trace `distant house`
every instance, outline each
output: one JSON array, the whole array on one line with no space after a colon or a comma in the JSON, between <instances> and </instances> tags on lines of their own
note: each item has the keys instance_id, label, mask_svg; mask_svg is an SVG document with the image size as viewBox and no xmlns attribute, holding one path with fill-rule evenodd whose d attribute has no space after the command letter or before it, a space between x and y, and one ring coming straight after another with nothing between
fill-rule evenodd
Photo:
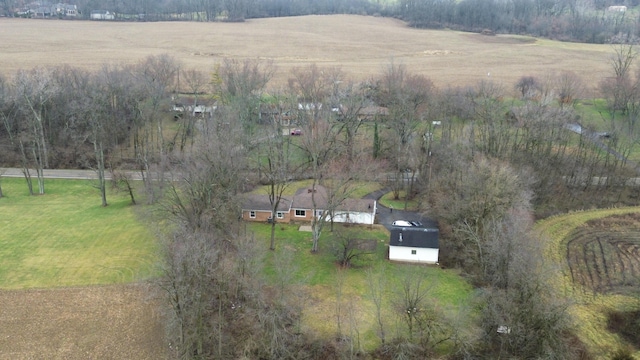
<instances>
[{"instance_id":1,"label":"distant house","mask_svg":"<svg viewBox=\"0 0 640 360\"><path fill-rule=\"evenodd\" d=\"M261 123L266 124L270 124L274 123L284 127L292 126L295 122L295 114L282 108L283 107L278 105L272 104L262 104L260 107L259 119Z\"/></svg>"},{"instance_id":2,"label":"distant house","mask_svg":"<svg viewBox=\"0 0 640 360\"><path fill-rule=\"evenodd\" d=\"M59 3L55 5L55 12L59 15L67 17L77 17L78 13L77 7L76 5Z\"/></svg>"},{"instance_id":3,"label":"distant house","mask_svg":"<svg viewBox=\"0 0 640 360\"><path fill-rule=\"evenodd\" d=\"M357 110L357 112L355 115L359 121L377 121L384 120L388 115L388 108L374 105L368 105L370 106L365 106ZM339 105L331 110L336 114L338 120L342 120L349 112L349 108L343 105Z\"/></svg>"},{"instance_id":4,"label":"distant house","mask_svg":"<svg viewBox=\"0 0 640 360\"><path fill-rule=\"evenodd\" d=\"M216 109L218 107L214 106L202 105L197 105L192 107L192 116L197 117L211 117L213 113Z\"/></svg>"},{"instance_id":5,"label":"distant house","mask_svg":"<svg viewBox=\"0 0 640 360\"><path fill-rule=\"evenodd\" d=\"M52 13L52 10L50 6L41 6L31 10L33 17L38 18L43 18L50 17Z\"/></svg>"},{"instance_id":6,"label":"distant house","mask_svg":"<svg viewBox=\"0 0 640 360\"><path fill-rule=\"evenodd\" d=\"M312 221L314 215L317 217L322 216L328 205L328 194L327 189L322 186L316 186L314 191L309 187L302 188L297 191L291 200L283 198L276 214L276 221L285 223L294 222L308 222ZM368 224L374 224L377 202L371 199L345 199L333 210L333 221L339 223ZM272 218L271 205L267 195L246 194L243 204L242 211L242 219L248 221L267 221ZM316 204L316 213L314 214L314 200ZM330 216L327 220L331 220Z\"/></svg>"},{"instance_id":7,"label":"distant house","mask_svg":"<svg viewBox=\"0 0 640 360\"><path fill-rule=\"evenodd\" d=\"M115 14L106 10L93 10L90 15L90 19L95 20L114 20L115 18Z\"/></svg>"},{"instance_id":8,"label":"distant house","mask_svg":"<svg viewBox=\"0 0 640 360\"><path fill-rule=\"evenodd\" d=\"M626 12L627 10L627 6L623 6L617 5L619 6L609 6L607 9L607 11L614 12Z\"/></svg>"},{"instance_id":9,"label":"distant house","mask_svg":"<svg viewBox=\"0 0 640 360\"><path fill-rule=\"evenodd\" d=\"M389 256L389 260L404 262L410 262L430 264L437 264L439 261L439 230L435 228L405 227L399 227L390 230Z\"/></svg>"}]
</instances>

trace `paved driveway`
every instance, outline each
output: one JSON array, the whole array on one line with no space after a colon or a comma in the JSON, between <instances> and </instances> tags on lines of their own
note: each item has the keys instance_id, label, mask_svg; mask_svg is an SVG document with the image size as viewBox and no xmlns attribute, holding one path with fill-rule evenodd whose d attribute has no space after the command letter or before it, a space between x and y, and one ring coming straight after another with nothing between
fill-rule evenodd
<instances>
[{"instance_id":1,"label":"paved driveway","mask_svg":"<svg viewBox=\"0 0 640 360\"><path fill-rule=\"evenodd\" d=\"M376 223L381 224L390 230L392 226L393 221L400 220L419 221L426 227L433 227L437 228L437 222L434 220L423 216L419 213L414 211L407 211L396 209L390 210L392 209L382 206L378 201L377 206ZM363 198L379 200L380 197L390 191L389 189L383 189L367 195Z\"/></svg>"}]
</instances>

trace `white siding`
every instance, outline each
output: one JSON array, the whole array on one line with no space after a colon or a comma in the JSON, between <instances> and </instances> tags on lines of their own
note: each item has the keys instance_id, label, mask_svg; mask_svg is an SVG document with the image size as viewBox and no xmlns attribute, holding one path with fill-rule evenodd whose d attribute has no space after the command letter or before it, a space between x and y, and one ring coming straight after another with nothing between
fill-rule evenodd
<instances>
[{"instance_id":1,"label":"white siding","mask_svg":"<svg viewBox=\"0 0 640 360\"><path fill-rule=\"evenodd\" d=\"M374 219L375 215L374 213L352 212L335 212L333 218L334 222L341 223L367 224L374 224Z\"/></svg>"},{"instance_id":2,"label":"white siding","mask_svg":"<svg viewBox=\"0 0 640 360\"><path fill-rule=\"evenodd\" d=\"M439 249L429 248L416 248L401 246L389 246L389 260L403 261L410 262L416 262L432 264L438 263ZM416 254L412 254L412 250L416 250Z\"/></svg>"}]
</instances>

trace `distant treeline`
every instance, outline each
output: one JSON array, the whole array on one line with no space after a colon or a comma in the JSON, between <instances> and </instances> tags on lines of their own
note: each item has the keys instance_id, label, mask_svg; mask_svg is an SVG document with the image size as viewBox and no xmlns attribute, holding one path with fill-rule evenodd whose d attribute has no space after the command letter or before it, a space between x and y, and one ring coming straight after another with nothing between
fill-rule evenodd
<instances>
[{"instance_id":1,"label":"distant treeline","mask_svg":"<svg viewBox=\"0 0 640 360\"><path fill-rule=\"evenodd\" d=\"M589 1L575 0L357 0L166 0L162 1L146 0L76 0L80 18L88 19L91 12L97 10L105 10L115 14L115 20L158 21L241 21L252 18L279 17L333 14L350 14L373 15L399 18L418 28L448 28L473 32L522 34L567 41L594 43L637 43L640 36L640 19L637 7L640 0L593 0ZM17 0L0 0L0 11L8 16L14 16L17 10L26 5ZM617 5L615 12L609 6Z\"/></svg>"},{"instance_id":2,"label":"distant treeline","mask_svg":"<svg viewBox=\"0 0 640 360\"><path fill-rule=\"evenodd\" d=\"M638 12L634 7L638 6L639 0L622 0L618 1L606 0L581 1L575 0L406 0L400 0L397 9L397 15L416 27L429 28L451 28L459 30L479 32L523 34L560 40L593 43L637 43L640 32ZM609 8L614 5L621 5L615 8Z\"/></svg>"}]
</instances>

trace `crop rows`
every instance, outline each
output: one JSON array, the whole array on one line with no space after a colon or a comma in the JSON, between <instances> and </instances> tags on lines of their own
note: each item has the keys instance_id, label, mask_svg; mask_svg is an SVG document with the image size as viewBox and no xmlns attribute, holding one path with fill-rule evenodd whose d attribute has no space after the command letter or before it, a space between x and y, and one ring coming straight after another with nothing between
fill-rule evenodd
<instances>
[{"instance_id":1,"label":"crop rows","mask_svg":"<svg viewBox=\"0 0 640 360\"><path fill-rule=\"evenodd\" d=\"M566 251L566 259L570 272L572 281L594 291L603 293L607 292L624 293L640 285L640 218L636 219L636 215L626 215L621 217L615 216L588 222L571 233L567 242Z\"/></svg>"}]
</instances>

